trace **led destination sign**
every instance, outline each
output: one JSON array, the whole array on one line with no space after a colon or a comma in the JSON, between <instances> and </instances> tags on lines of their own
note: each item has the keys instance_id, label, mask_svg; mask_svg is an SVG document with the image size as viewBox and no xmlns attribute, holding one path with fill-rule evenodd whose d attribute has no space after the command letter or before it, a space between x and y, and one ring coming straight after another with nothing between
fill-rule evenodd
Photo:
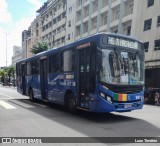
<instances>
[{"instance_id":1,"label":"led destination sign","mask_svg":"<svg viewBox=\"0 0 160 146\"><path fill-rule=\"evenodd\" d=\"M108 37L108 44L113 45L117 45L118 46L130 48L134 49L138 49L138 42L131 41L122 39L123 38L120 38Z\"/></svg>"}]
</instances>

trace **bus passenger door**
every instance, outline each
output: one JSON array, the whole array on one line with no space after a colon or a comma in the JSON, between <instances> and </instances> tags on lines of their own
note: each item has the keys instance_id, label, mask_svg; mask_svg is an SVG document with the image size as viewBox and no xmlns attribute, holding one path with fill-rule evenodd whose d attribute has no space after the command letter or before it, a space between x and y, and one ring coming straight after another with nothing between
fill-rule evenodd
<instances>
[{"instance_id":1,"label":"bus passenger door","mask_svg":"<svg viewBox=\"0 0 160 146\"><path fill-rule=\"evenodd\" d=\"M87 109L89 106L89 94L94 92L95 88L95 63L96 65L95 58L95 49L94 45L90 45L90 43L89 42L89 46L81 49L77 48L78 52L78 84L78 91L79 99L78 97L79 106Z\"/></svg>"},{"instance_id":2,"label":"bus passenger door","mask_svg":"<svg viewBox=\"0 0 160 146\"><path fill-rule=\"evenodd\" d=\"M47 59L45 58L46 59L41 59L40 62L40 81L41 93L41 97L43 100L47 100L47 95L48 85L47 80L48 82L47 73Z\"/></svg>"},{"instance_id":3,"label":"bus passenger door","mask_svg":"<svg viewBox=\"0 0 160 146\"><path fill-rule=\"evenodd\" d=\"M23 95L26 95L26 84L25 73L26 69L25 68L25 64L23 64L22 63L21 68L22 82L22 91Z\"/></svg>"}]
</instances>

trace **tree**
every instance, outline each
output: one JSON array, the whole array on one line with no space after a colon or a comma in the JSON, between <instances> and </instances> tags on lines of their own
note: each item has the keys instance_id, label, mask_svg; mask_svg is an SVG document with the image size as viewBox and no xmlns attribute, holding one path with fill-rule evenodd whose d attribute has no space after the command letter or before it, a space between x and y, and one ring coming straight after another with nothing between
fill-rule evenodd
<instances>
[{"instance_id":1,"label":"tree","mask_svg":"<svg viewBox=\"0 0 160 146\"><path fill-rule=\"evenodd\" d=\"M11 77L14 78L15 70L16 70L15 66L7 66L9 67L4 67L4 68L0 70L0 74L2 83L7 84L9 83L10 86L10 83Z\"/></svg>"},{"instance_id":2,"label":"tree","mask_svg":"<svg viewBox=\"0 0 160 146\"><path fill-rule=\"evenodd\" d=\"M4 83L4 79L6 74L8 74L3 70L5 69L1 69L0 72L0 79L2 83Z\"/></svg>"},{"instance_id":3,"label":"tree","mask_svg":"<svg viewBox=\"0 0 160 146\"><path fill-rule=\"evenodd\" d=\"M49 48L47 44L47 43L44 42L40 43L38 42L37 44L33 45L32 49L31 47L31 51L34 55L35 54L48 50Z\"/></svg>"},{"instance_id":4,"label":"tree","mask_svg":"<svg viewBox=\"0 0 160 146\"><path fill-rule=\"evenodd\" d=\"M15 66L10 66L5 69L7 69L7 73L8 77L9 80L8 81L10 86L10 81L11 77L14 78L15 68Z\"/></svg>"}]
</instances>

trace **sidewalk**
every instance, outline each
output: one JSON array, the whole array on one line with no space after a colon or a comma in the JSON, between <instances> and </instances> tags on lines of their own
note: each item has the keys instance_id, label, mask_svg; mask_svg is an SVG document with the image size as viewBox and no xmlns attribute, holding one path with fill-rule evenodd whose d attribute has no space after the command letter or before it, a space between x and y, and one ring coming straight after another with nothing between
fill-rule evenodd
<instances>
[{"instance_id":1,"label":"sidewalk","mask_svg":"<svg viewBox=\"0 0 160 146\"><path fill-rule=\"evenodd\" d=\"M13 89L17 89L16 85L15 87L11 86L3 86L1 83L0 86L1 87Z\"/></svg>"}]
</instances>

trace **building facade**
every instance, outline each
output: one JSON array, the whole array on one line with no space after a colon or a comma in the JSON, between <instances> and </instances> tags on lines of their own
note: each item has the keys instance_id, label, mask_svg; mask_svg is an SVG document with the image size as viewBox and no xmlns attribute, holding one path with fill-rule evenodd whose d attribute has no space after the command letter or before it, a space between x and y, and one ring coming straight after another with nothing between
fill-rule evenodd
<instances>
[{"instance_id":1,"label":"building facade","mask_svg":"<svg viewBox=\"0 0 160 146\"><path fill-rule=\"evenodd\" d=\"M118 33L131 36L141 40L144 42L145 52L146 86L151 87L160 87L160 83L157 79L160 72L160 8L160 0L140 0L142 1L136 0L76 0L76 15L75 20L76 18L75 31L75 40L82 38L95 33L102 32L107 32Z\"/></svg>"},{"instance_id":2,"label":"building facade","mask_svg":"<svg viewBox=\"0 0 160 146\"><path fill-rule=\"evenodd\" d=\"M40 42L47 42L50 48L55 48L72 42L77 40L99 32L107 32L118 33L134 37L143 41L145 49L145 56L146 78L146 82L147 86L160 87L160 82L158 82L157 78L153 79L153 78L157 72L160 72L160 9L160 0L102 0L48 0L42 7L37 10L37 17L32 23L27 32L27 37L26 41L22 42L23 49L25 48L24 54L26 53L26 57L32 56L32 53L27 53L25 51L30 51L30 49L35 43Z\"/></svg>"},{"instance_id":3,"label":"building facade","mask_svg":"<svg viewBox=\"0 0 160 146\"><path fill-rule=\"evenodd\" d=\"M22 48L19 46L13 46L13 52L12 61L12 65L13 65L17 64L15 63L21 60L22 58Z\"/></svg>"},{"instance_id":4,"label":"building facade","mask_svg":"<svg viewBox=\"0 0 160 146\"><path fill-rule=\"evenodd\" d=\"M45 9L41 10L40 8L38 11L40 16L39 16L41 20L41 30L42 28L41 34L42 42L47 42L49 46L49 48L57 47L58 46L63 45L65 44L66 26L66 11L67 9L66 4L66 0L48 0L46 5L47 5Z\"/></svg>"}]
</instances>

